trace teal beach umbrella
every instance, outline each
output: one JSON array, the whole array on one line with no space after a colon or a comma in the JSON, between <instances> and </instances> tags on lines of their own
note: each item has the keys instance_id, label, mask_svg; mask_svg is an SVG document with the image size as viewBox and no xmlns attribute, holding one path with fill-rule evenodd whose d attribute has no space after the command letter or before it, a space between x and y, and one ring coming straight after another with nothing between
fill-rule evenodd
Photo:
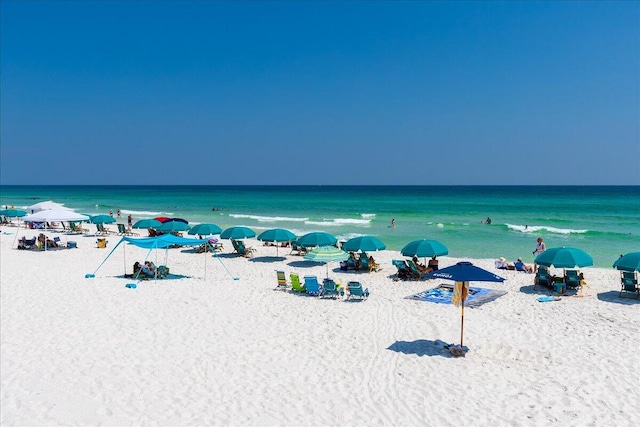
<instances>
[{"instance_id":1,"label":"teal beach umbrella","mask_svg":"<svg viewBox=\"0 0 640 427\"><path fill-rule=\"evenodd\" d=\"M631 252L619 258L614 262L613 267L619 270L628 271L630 272L635 271L640 271L640 252Z\"/></svg>"},{"instance_id":2,"label":"teal beach umbrella","mask_svg":"<svg viewBox=\"0 0 640 427\"><path fill-rule=\"evenodd\" d=\"M257 240L268 242L291 242L296 240L296 236L291 231L284 229L278 228L270 229L263 232L257 237ZM278 256L278 245L276 245L276 251Z\"/></svg>"},{"instance_id":3,"label":"teal beach umbrella","mask_svg":"<svg viewBox=\"0 0 640 427\"><path fill-rule=\"evenodd\" d=\"M101 214L99 215L95 215L90 217L90 222L94 224L108 224L116 222L116 219L109 215Z\"/></svg>"},{"instance_id":4,"label":"teal beach umbrella","mask_svg":"<svg viewBox=\"0 0 640 427\"><path fill-rule=\"evenodd\" d=\"M403 256L414 257L412 256L425 257L429 257L447 255L448 253L448 248L443 244L438 241L434 240L422 239L424 240L416 240L409 243L402 248L401 253Z\"/></svg>"},{"instance_id":5,"label":"teal beach umbrella","mask_svg":"<svg viewBox=\"0 0 640 427\"><path fill-rule=\"evenodd\" d=\"M304 247L329 246L333 245L337 242L337 238L330 234L325 232L312 232L306 234L298 239L297 242L300 245Z\"/></svg>"},{"instance_id":6,"label":"teal beach umbrella","mask_svg":"<svg viewBox=\"0 0 640 427\"><path fill-rule=\"evenodd\" d=\"M255 237L256 233L248 227L240 226L234 226L236 227L231 227L224 230L219 236L223 239L230 239L237 240L247 238Z\"/></svg>"},{"instance_id":7,"label":"teal beach umbrella","mask_svg":"<svg viewBox=\"0 0 640 427\"><path fill-rule=\"evenodd\" d=\"M360 251L367 252L382 250L386 249L386 245L381 241L377 238L372 236L359 236L361 237L356 237L349 240L342 245L342 250L350 252L356 252Z\"/></svg>"},{"instance_id":8,"label":"teal beach umbrella","mask_svg":"<svg viewBox=\"0 0 640 427\"><path fill-rule=\"evenodd\" d=\"M592 257L581 249L570 247L554 247L546 250L535 258L535 263L543 266L559 268L568 268L592 266L593 265L593 261Z\"/></svg>"},{"instance_id":9,"label":"teal beach umbrella","mask_svg":"<svg viewBox=\"0 0 640 427\"><path fill-rule=\"evenodd\" d=\"M188 235L210 235L219 234L223 231L220 227L214 224L208 224L205 223L196 225L189 230Z\"/></svg>"},{"instance_id":10,"label":"teal beach umbrella","mask_svg":"<svg viewBox=\"0 0 640 427\"><path fill-rule=\"evenodd\" d=\"M3 209L5 210L0 210L0 216L11 217L22 217L26 215L27 211L15 209Z\"/></svg>"},{"instance_id":11,"label":"teal beach umbrella","mask_svg":"<svg viewBox=\"0 0 640 427\"><path fill-rule=\"evenodd\" d=\"M163 223L155 219L142 219L133 224L132 228L137 229L155 229L161 226L162 224Z\"/></svg>"}]
</instances>

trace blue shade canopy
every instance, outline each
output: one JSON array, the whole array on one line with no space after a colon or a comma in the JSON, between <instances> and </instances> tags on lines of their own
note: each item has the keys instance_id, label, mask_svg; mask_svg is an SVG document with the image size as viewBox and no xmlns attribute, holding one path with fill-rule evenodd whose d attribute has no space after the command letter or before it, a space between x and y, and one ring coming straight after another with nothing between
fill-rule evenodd
<instances>
[{"instance_id":1,"label":"blue shade canopy","mask_svg":"<svg viewBox=\"0 0 640 427\"><path fill-rule=\"evenodd\" d=\"M188 221L186 219L180 218L170 218L169 221L184 222L182 223L188 224Z\"/></svg>"},{"instance_id":2,"label":"blue shade canopy","mask_svg":"<svg viewBox=\"0 0 640 427\"><path fill-rule=\"evenodd\" d=\"M271 242L291 242L296 240L296 236L291 231L284 229L277 228L275 229L270 229L263 232L257 237L257 240Z\"/></svg>"},{"instance_id":3,"label":"blue shade canopy","mask_svg":"<svg viewBox=\"0 0 640 427\"><path fill-rule=\"evenodd\" d=\"M297 242L300 246L307 247L325 246L329 246L333 245L337 242L337 238L330 234L325 232L312 232L307 234L306 234L298 239Z\"/></svg>"},{"instance_id":4,"label":"blue shade canopy","mask_svg":"<svg viewBox=\"0 0 640 427\"><path fill-rule=\"evenodd\" d=\"M487 282L503 282L505 279L493 273L478 267L469 262L463 261L452 266L441 269L423 276L429 278L437 278L462 282L480 281Z\"/></svg>"},{"instance_id":5,"label":"blue shade canopy","mask_svg":"<svg viewBox=\"0 0 640 427\"><path fill-rule=\"evenodd\" d=\"M171 220L173 221L168 221L163 223L155 230L166 233L185 231L190 229L191 227L187 224L183 222L179 221L175 221Z\"/></svg>"},{"instance_id":6,"label":"blue shade canopy","mask_svg":"<svg viewBox=\"0 0 640 427\"><path fill-rule=\"evenodd\" d=\"M96 224L108 224L116 222L116 219L109 215L101 214L102 215L97 215L91 216L90 221L91 223Z\"/></svg>"},{"instance_id":7,"label":"blue shade canopy","mask_svg":"<svg viewBox=\"0 0 640 427\"><path fill-rule=\"evenodd\" d=\"M124 241L139 247L148 249L157 248L167 248L173 245L192 246L201 245L204 240L185 238L168 234L160 236L147 238L139 238L123 237L121 241Z\"/></svg>"},{"instance_id":8,"label":"blue shade canopy","mask_svg":"<svg viewBox=\"0 0 640 427\"><path fill-rule=\"evenodd\" d=\"M593 261L592 257L581 249L569 247L554 247L546 250L535 258L535 262L536 264L550 267L551 266L558 268L568 268L592 266L593 265Z\"/></svg>"},{"instance_id":9,"label":"blue shade canopy","mask_svg":"<svg viewBox=\"0 0 640 427\"><path fill-rule=\"evenodd\" d=\"M154 229L159 227L163 224L161 222L155 219L144 219L137 221L132 227L132 228L137 229L147 229L154 228Z\"/></svg>"},{"instance_id":10,"label":"blue shade canopy","mask_svg":"<svg viewBox=\"0 0 640 427\"><path fill-rule=\"evenodd\" d=\"M224 230L219 236L223 239L232 239L236 240L241 239L255 237L256 233L248 227L240 226L234 226L236 227L231 227Z\"/></svg>"},{"instance_id":11,"label":"blue shade canopy","mask_svg":"<svg viewBox=\"0 0 640 427\"><path fill-rule=\"evenodd\" d=\"M222 229L218 226L214 224L208 224L200 224L196 225L189 230L188 235L210 235L222 233Z\"/></svg>"},{"instance_id":12,"label":"blue shade canopy","mask_svg":"<svg viewBox=\"0 0 640 427\"><path fill-rule=\"evenodd\" d=\"M448 248L443 244L438 241L434 240L422 239L424 240L416 240L409 243L402 248L401 253L402 255L411 257L415 256L422 257L429 257L447 255L448 253Z\"/></svg>"},{"instance_id":13,"label":"blue shade canopy","mask_svg":"<svg viewBox=\"0 0 640 427\"><path fill-rule=\"evenodd\" d=\"M0 216L11 217L22 217L26 215L28 211L13 209L3 209L5 210L0 210Z\"/></svg>"},{"instance_id":14,"label":"blue shade canopy","mask_svg":"<svg viewBox=\"0 0 640 427\"><path fill-rule=\"evenodd\" d=\"M640 252L631 252L619 258L614 262L613 267L619 270L630 271L640 271Z\"/></svg>"},{"instance_id":15,"label":"blue shade canopy","mask_svg":"<svg viewBox=\"0 0 640 427\"><path fill-rule=\"evenodd\" d=\"M349 254L344 251L333 246L321 246L316 248L307 254L303 258L309 261L322 262L334 262L345 261L349 258Z\"/></svg>"},{"instance_id":16,"label":"blue shade canopy","mask_svg":"<svg viewBox=\"0 0 640 427\"><path fill-rule=\"evenodd\" d=\"M349 240L342 245L342 249L349 252L353 252L362 251L366 252L382 250L386 249L386 245L381 241L377 238L372 236L360 236Z\"/></svg>"}]
</instances>

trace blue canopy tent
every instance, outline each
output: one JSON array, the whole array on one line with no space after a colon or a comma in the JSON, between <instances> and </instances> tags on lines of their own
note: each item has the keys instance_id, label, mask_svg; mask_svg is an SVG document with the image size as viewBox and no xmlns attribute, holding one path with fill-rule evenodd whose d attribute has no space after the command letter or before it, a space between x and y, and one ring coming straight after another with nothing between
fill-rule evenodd
<instances>
[{"instance_id":1,"label":"blue canopy tent","mask_svg":"<svg viewBox=\"0 0 640 427\"><path fill-rule=\"evenodd\" d=\"M97 272L107 260L122 243L129 243L145 249L149 249L149 252L145 258L145 262L153 249L159 249L168 248L173 245L190 246L199 246L203 244L210 244L206 241L201 239L195 239L179 237L171 234L166 234L157 237L141 238L135 238L123 236L93 273L88 273L84 276L87 278L93 278ZM206 280L206 255L205 258L205 270L204 277ZM125 267L125 274L126 272L126 257L124 261Z\"/></svg>"}]
</instances>

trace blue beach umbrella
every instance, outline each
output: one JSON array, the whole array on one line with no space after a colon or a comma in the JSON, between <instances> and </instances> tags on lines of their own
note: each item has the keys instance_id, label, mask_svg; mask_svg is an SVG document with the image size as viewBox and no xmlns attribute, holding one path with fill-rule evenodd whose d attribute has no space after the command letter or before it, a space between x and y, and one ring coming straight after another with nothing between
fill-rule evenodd
<instances>
[{"instance_id":1,"label":"blue beach umbrella","mask_svg":"<svg viewBox=\"0 0 640 427\"><path fill-rule=\"evenodd\" d=\"M437 278L456 281L456 287L454 290L454 304L457 297L461 305L461 339L460 348L463 348L464 305L468 290L469 282L473 281L492 282L503 282L505 279L486 270L475 266L469 262L460 262L455 265L444 268L428 274L424 277L431 278Z\"/></svg>"},{"instance_id":2,"label":"blue beach umbrella","mask_svg":"<svg viewBox=\"0 0 640 427\"><path fill-rule=\"evenodd\" d=\"M535 258L535 263L541 265L549 267L564 268L585 267L594 265L592 257L581 249L570 247L555 247L546 250Z\"/></svg>"},{"instance_id":3,"label":"blue beach umbrella","mask_svg":"<svg viewBox=\"0 0 640 427\"><path fill-rule=\"evenodd\" d=\"M337 238L330 234L325 232L312 232L306 234L298 239L297 242L300 246L306 247L327 246L335 245L337 242Z\"/></svg>"},{"instance_id":4,"label":"blue beach umbrella","mask_svg":"<svg viewBox=\"0 0 640 427\"><path fill-rule=\"evenodd\" d=\"M99 215L95 215L90 217L89 221L94 224L108 224L116 222L116 219L109 215L101 214Z\"/></svg>"},{"instance_id":5,"label":"blue beach umbrella","mask_svg":"<svg viewBox=\"0 0 640 427\"><path fill-rule=\"evenodd\" d=\"M214 224L209 224L203 223L205 224L200 224L196 225L189 230L188 235L210 235L219 234L223 231L220 227Z\"/></svg>"},{"instance_id":6,"label":"blue beach umbrella","mask_svg":"<svg viewBox=\"0 0 640 427\"><path fill-rule=\"evenodd\" d=\"M640 252L631 252L619 258L614 262L613 267L620 270L631 272L636 271L640 271Z\"/></svg>"},{"instance_id":7,"label":"blue beach umbrella","mask_svg":"<svg viewBox=\"0 0 640 427\"><path fill-rule=\"evenodd\" d=\"M448 253L448 248L443 244L435 240L421 239L423 240L416 240L409 243L402 248L401 253L403 256L414 257L412 256L425 257L429 257L447 255Z\"/></svg>"},{"instance_id":8,"label":"blue beach umbrella","mask_svg":"<svg viewBox=\"0 0 640 427\"><path fill-rule=\"evenodd\" d=\"M155 230L165 233L177 232L189 230L191 227L187 224L183 222L179 221L168 221L163 223Z\"/></svg>"},{"instance_id":9,"label":"blue beach umbrella","mask_svg":"<svg viewBox=\"0 0 640 427\"><path fill-rule=\"evenodd\" d=\"M219 236L223 239L230 239L237 240L247 238L255 237L256 233L248 227L240 226L234 226L236 227L231 227L224 230Z\"/></svg>"},{"instance_id":10,"label":"blue beach umbrella","mask_svg":"<svg viewBox=\"0 0 640 427\"><path fill-rule=\"evenodd\" d=\"M161 226L162 224L163 223L155 219L142 219L133 224L132 228L137 229L155 229Z\"/></svg>"},{"instance_id":11,"label":"blue beach umbrella","mask_svg":"<svg viewBox=\"0 0 640 427\"><path fill-rule=\"evenodd\" d=\"M361 237L356 237L349 240L342 245L342 250L349 252L356 252L360 251L367 252L382 250L386 249L386 245L381 241L377 238L372 236L359 236Z\"/></svg>"}]
</instances>

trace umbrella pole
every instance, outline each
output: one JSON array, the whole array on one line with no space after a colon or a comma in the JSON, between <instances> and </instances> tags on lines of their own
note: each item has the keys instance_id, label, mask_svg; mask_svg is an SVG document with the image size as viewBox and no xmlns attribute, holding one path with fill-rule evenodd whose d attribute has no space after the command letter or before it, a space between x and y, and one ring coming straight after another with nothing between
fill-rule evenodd
<instances>
[{"instance_id":1,"label":"umbrella pole","mask_svg":"<svg viewBox=\"0 0 640 427\"><path fill-rule=\"evenodd\" d=\"M461 309L461 333L460 346L462 349L463 345L463 336L464 318L464 298L462 298ZM464 283L463 286L464 288Z\"/></svg>"}]
</instances>

